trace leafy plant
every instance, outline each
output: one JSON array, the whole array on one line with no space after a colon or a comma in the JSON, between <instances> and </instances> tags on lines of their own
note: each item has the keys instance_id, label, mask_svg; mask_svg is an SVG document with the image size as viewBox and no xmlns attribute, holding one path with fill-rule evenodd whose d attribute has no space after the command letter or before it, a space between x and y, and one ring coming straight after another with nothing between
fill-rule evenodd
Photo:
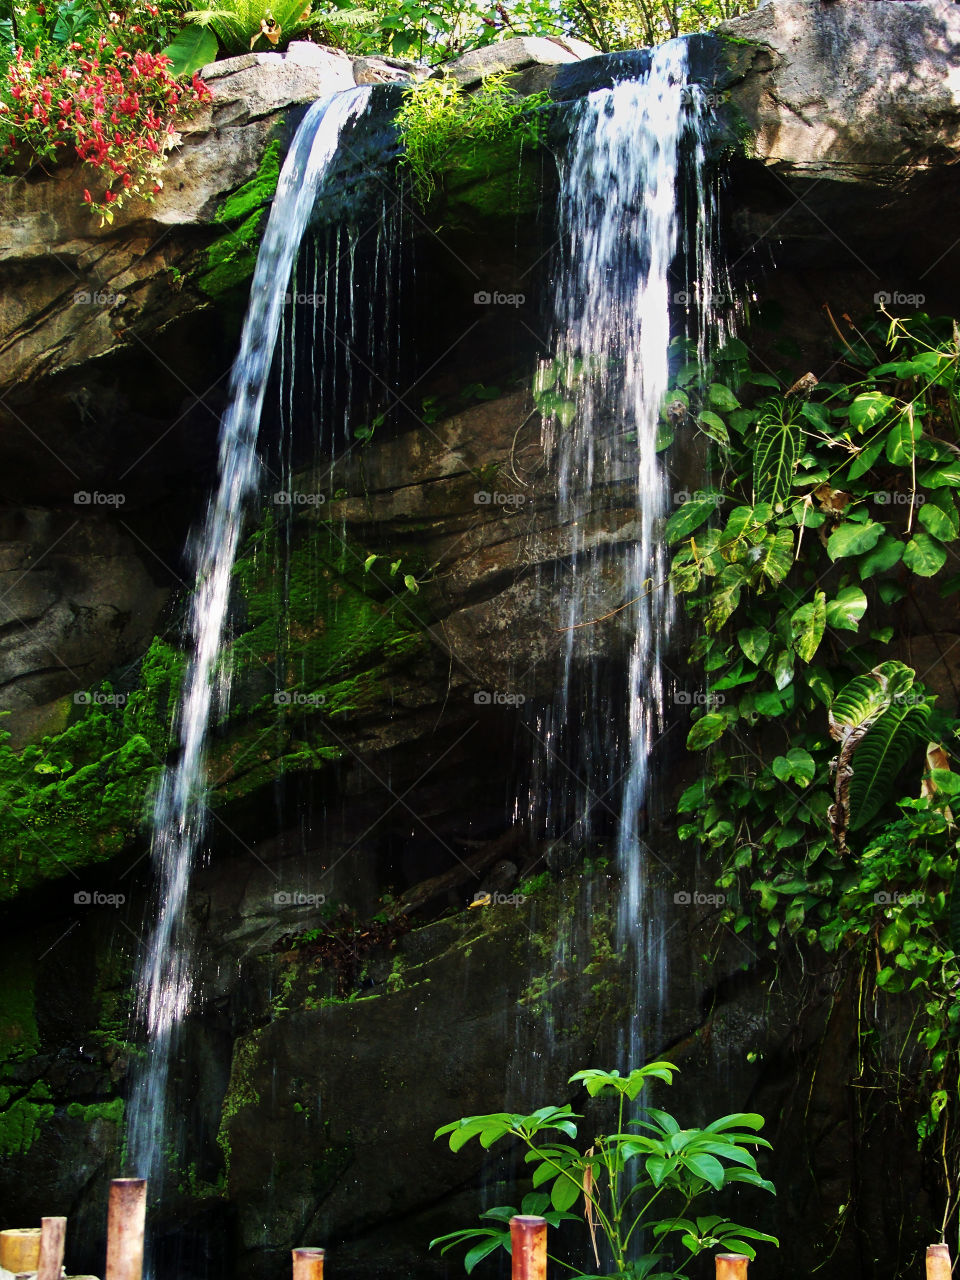
<instances>
[{"instance_id":1,"label":"leafy plant","mask_svg":"<svg viewBox=\"0 0 960 1280\"><path fill-rule=\"evenodd\" d=\"M415 194L422 205L426 205L435 193L439 177L455 158L461 163L471 154L511 137L536 145L541 139L541 126L537 111L551 100L545 92L519 98L506 84L507 72L486 77L481 87L471 93L463 93L456 82L447 78L429 79L410 87L396 118L403 147L401 163L410 173Z\"/></svg>"},{"instance_id":2,"label":"leafy plant","mask_svg":"<svg viewBox=\"0 0 960 1280\"><path fill-rule=\"evenodd\" d=\"M352 7L313 12L310 0L276 0L272 3L261 0L208 0L185 14L188 24L165 51L173 60L180 74L188 74L215 58L218 40L224 54L233 55L251 50L261 41L274 48L320 27L328 37L337 28L360 27L369 24L373 16L371 11Z\"/></svg>"},{"instance_id":3,"label":"leafy plant","mask_svg":"<svg viewBox=\"0 0 960 1280\"><path fill-rule=\"evenodd\" d=\"M464 1262L468 1274L485 1257L501 1247L510 1252L509 1219L518 1212L542 1215L552 1227L566 1221L585 1221L598 1269L602 1265L596 1236L604 1239L613 1270L608 1276L671 1280L684 1275L688 1264L704 1250L721 1248L755 1257L754 1242L778 1243L773 1236L736 1224L719 1214L691 1216L692 1207L704 1197L734 1184L746 1184L774 1193L774 1186L759 1175L751 1148L770 1144L756 1135L764 1119L755 1113L736 1113L719 1118L703 1128L683 1129L672 1114L646 1107L637 1119L627 1119L627 1110L651 1078L670 1084L677 1068L669 1062L653 1062L622 1077L619 1072L588 1069L576 1072L569 1081L582 1083L590 1097L615 1098L617 1109L614 1132L597 1136L584 1152L576 1147L578 1114L568 1105L542 1107L528 1116L503 1112L465 1118L437 1129L436 1138L448 1136L451 1150L457 1151L475 1137L486 1150L505 1138L517 1139L526 1149L525 1162L531 1169L533 1191L523 1198L520 1209L501 1205L480 1215L492 1224L452 1232L430 1242L444 1253L458 1245L469 1245ZM587 1280L602 1280L556 1258L555 1262ZM641 1238L656 1250L636 1257ZM581 1201L583 1217L570 1211ZM678 1251L683 1260L673 1265Z\"/></svg>"}]
</instances>

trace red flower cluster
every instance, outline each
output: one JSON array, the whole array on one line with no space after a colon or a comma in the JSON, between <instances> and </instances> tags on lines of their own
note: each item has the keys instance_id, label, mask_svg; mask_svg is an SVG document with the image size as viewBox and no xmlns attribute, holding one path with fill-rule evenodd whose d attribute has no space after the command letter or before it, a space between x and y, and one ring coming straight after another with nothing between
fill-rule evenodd
<instances>
[{"instance_id":1,"label":"red flower cluster","mask_svg":"<svg viewBox=\"0 0 960 1280\"><path fill-rule=\"evenodd\" d=\"M71 147L80 159L96 167L107 181L100 199L85 190L84 200L107 221L129 196L136 194L150 200L162 187L161 172L165 155L179 140L174 121L211 97L209 89L196 73L189 82L176 81L167 70L171 60L162 54L123 48L124 18L111 13L111 26L63 47L37 47L30 58L19 48L0 89L0 135L7 134L0 156L8 157L26 147L40 158L60 157ZM139 34L135 24L130 34Z\"/></svg>"}]
</instances>

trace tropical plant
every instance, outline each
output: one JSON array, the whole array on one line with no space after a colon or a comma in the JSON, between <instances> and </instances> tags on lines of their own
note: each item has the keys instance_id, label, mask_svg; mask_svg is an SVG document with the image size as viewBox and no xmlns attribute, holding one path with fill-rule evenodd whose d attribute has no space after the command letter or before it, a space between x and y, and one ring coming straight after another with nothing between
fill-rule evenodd
<instances>
[{"instance_id":1,"label":"tropical plant","mask_svg":"<svg viewBox=\"0 0 960 1280\"><path fill-rule=\"evenodd\" d=\"M759 1175L751 1148L771 1145L756 1135L765 1121L756 1113L732 1113L701 1128L682 1128L672 1114L644 1106L638 1118L627 1119L627 1112L651 1078L670 1084L677 1068L669 1062L653 1062L622 1077L619 1072L588 1069L575 1072L569 1082L582 1084L591 1098L614 1098L617 1108L614 1132L595 1137L586 1151L574 1146L579 1118L569 1105L545 1106L528 1115L501 1112L463 1118L438 1129L435 1138L448 1136L451 1150L457 1151L475 1137L485 1150L504 1139L516 1139L527 1149L524 1159L530 1169L533 1190L523 1198L520 1208L499 1205L480 1215L491 1225L462 1229L432 1240L430 1248L440 1244L442 1253L460 1245L469 1246L464 1261L467 1273L499 1247L510 1253L509 1219L518 1212L542 1215L551 1226L578 1220L587 1228L597 1269L604 1265L597 1239L602 1236L612 1269L605 1277L629 1277L633 1280L676 1280L698 1254L715 1247L755 1256L754 1242L778 1243L773 1236L736 1224L720 1214L690 1215L702 1199L732 1185L744 1184L774 1193L774 1186ZM604 1280L555 1257L553 1261L585 1280ZM654 1246L650 1252L639 1254L640 1243ZM570 1212L581 1201L582 1213Z\"/></svg>"},{"instance_id":2,"label":"tropical plant","mask_svg":"<svg viewBox=\"0 0 960 1280\"><path fill-rule=\"evenodd\" d=\"M180 74L188 74L216 57L218 48L227 56L247 52L262 41L265 47L285 46L289 40L320 29L329 36L338 29L369 26L373 16L371 11L352 7L314 12L310 0L207 0L184 15L187 24L166 50Z\"/></svg>"},{"instance_id":3,"label":"tropical plant","mask_svg":"<svg viewBox=\"0 0 960 1280\"><path fill-rule=\"evenodd\" d=\"M449 78L433 78L411 86L397 115L397 122L403 147L401 163L411 174L414 191L421 204L426 204L436 191L439 177L455 158L459 166L470 166L482 152L494 149L508 137L535 146L541 139L541 126L538 110L550 101L548 93L538 93L519 98L509 87L506 72L485 77L481 87L471 93L463 93L456 82Z\"/></svg>"}]
</instances>

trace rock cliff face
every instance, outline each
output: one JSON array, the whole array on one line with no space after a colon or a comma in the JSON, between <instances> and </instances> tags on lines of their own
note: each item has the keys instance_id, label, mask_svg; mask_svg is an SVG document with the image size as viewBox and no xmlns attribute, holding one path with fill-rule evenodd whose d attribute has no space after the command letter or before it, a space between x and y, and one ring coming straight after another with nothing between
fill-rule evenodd
<instances>
[{"instance_id":1,"label":"rock cliff face","mask_svg":"<svg viewBox=\"0 0 960 1280\"><path fill-rule=\"evenodd\" d=\"M296 45L288 55L248 55L208 70L215 100L190 126L159 198L99 231L79 199L85 179L76 169L6 182L0 224L0 490L4 499L0 596L0 700L15 747L70 730L39 751L36 775L65 779L41 825L17 840L31 890L7 911L0 1003L0 1190L11 1215L70 1214L80 1263L95 1271L106 1178L118 1172L118 1124L128 1063L129 980L149 877L138 805L162 761L179 620L190 573L182 547L206 500L249 270L282 151L305 103L356 82L378 84L370 124L355 136L318 223L382 200L377 234L399 246L397 325L408 366L402 407L363 444L316 463L310 456L319 418L291 396L291 414L311 447L290 458L277 421L264 422L264 455L294 490L317 498L282 521L270 504L252 516L236 579L234 698L211 744L211 854L192 895L199 987L177 1075L192 1146L170 1162L175 1201L158 1227L162 1255L178 1276L281 1277L291 1244L327 1242L344 1280L446 1274L425 1242L474 1218L481 1180L510 1172L433 1146L432 1129L469 1111L561 1100L572 1069L614 1059L625 968L611 935L617 890L603 849L546 845L520 821L531 769L514 706L546 704L557 687L566 651L562 602L577 568L529 387L548 297L555 162L548 150L526 160L535 198L514 210L481 199L491 175L456 173L441 204L424 215L394 181L396 81L417 70ZM955 311L954 161L960 140L960 10L947 3L775 1L690 43L691 61L716 99L722 212L734 278L782 309L800 375L827 347L820 308L867 310L875 293L902 291ZM685 1068L674 1109L697 1120L742 1106L774 1117L783 1274L806 1275L857 1187L857 1224L842 1237L823 1275L888 1276L900 1249L903 1196L883 1182L872 1144L892 1141L885 1115L856 1130L840 1085L856 1068L856 999L843 972L776 975L733 936L706 962L704 920L669 905L694 872L675 839L672 799L685 765L668 742L647 838L663 864L650 885L669 928L670 984L663 1022L646 1028L649 1045ZM574 42L516 41L453 67L468 87L493 66L556 98L551 137L562 139L570 102L645 66L646 53L600 56ZM128 700L110 738L114 773L86 775L79 808L70 770L107 768L83 732L84 699L105 679ZM577 534L584 549L630 545L638 514L612 474ZM617 615L577 636L571 661L580 678L603 680L622 668L628 641ZM318 226L326 262L363 263L364 234ZM597 618L621 604L624 584L613 570L592 581ZM478 290L522 289L528 301L508 315L473 303ZM698 447L682 441L676 483L697 480ZM905 1184L914 1172L908 1117L895 1134ZM523 898L503 906L469 907L484 886ZM63 832L73 828L91 843L71 870ZM935 646L956 624L940 618L915 644ZM79 902L94 890L123 902Z\"/></svg>"}]
</instances>

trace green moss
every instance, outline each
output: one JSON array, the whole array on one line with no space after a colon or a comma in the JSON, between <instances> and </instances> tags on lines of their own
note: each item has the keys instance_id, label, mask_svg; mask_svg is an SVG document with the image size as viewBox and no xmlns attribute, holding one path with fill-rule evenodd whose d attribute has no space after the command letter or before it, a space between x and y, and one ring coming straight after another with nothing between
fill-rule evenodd
<instances>
[{"instance_id":1,"label":"green moss","mask_svg":"<svg viewBox=\"0 0 960 1280\"><path fill-rule=\"evenodd\" d=\"M260 1098L253 1082L254 1073L258 1064L262 1031L258 1029L235 1041L229 1081L222 1105L217 1140L224 1157L225 1177L229 1177L232 1150L229 1133L229 1121L245 1107L258 1105Z\"/></svg>"},{"instance_id":2,"label":"green moss","mask_svg":"<svg viewBox=\"0 0 960 1280\"><path fill-rule=\"evenodd\" d=\"M142 662L139 687L123 700L75 705L76 719L63 730L15 753L9 745L9 734L0 733L0 901L76 869L109 859L126 847L142 825L145 798L165 756L171 712L182 669L183 656L159 640L154 643ZM99 692L109 696L113 693L106 684Z\"/></svg>"},{"instance_id":3,"label":"green moss","mask_svg":"<svg viewBox=\"0 0 960 1280\"><path fill-rule=\"evenodd\" d=\"M281 152L279 141L275 139L268 144L255 176L225 199L215 215L215 221L222 224L237 224L211 244L206 251L206 270L197 283L211 297L217 297L247 280L253 273L268 206L275 194L280 172Z\"/></svg>"},{"instance_id":4,"label":"green moss","mask_svg":"<svg viewBox=\"0 0 960 1280\"><path fill-rule=\"evenodd\" d=\"M22 1154L29 1150L42 1123L54 1114L49 1088L43 1080L22 1083L16 1065L33 1056L39 1047L39 1036L35 1014L35 968L33 958L20 953L14 953L5 957L0 968L0 1155Z\"/></svg>"},{"instance_id":5,"label":"green moss","mask_svg":"<svg viewBox=\"0 0 960 1280\"><path fill-rule=\"evenodd\" d=\"M107 1101L84 1105L78 1102L70 1102L66 1109L66 1113L69 1117L78 1118L89 1124L103 1119L119 1126L124 1121L125 1105L123 1098L115 1098Z\"/></svg>"}]
</instances>

